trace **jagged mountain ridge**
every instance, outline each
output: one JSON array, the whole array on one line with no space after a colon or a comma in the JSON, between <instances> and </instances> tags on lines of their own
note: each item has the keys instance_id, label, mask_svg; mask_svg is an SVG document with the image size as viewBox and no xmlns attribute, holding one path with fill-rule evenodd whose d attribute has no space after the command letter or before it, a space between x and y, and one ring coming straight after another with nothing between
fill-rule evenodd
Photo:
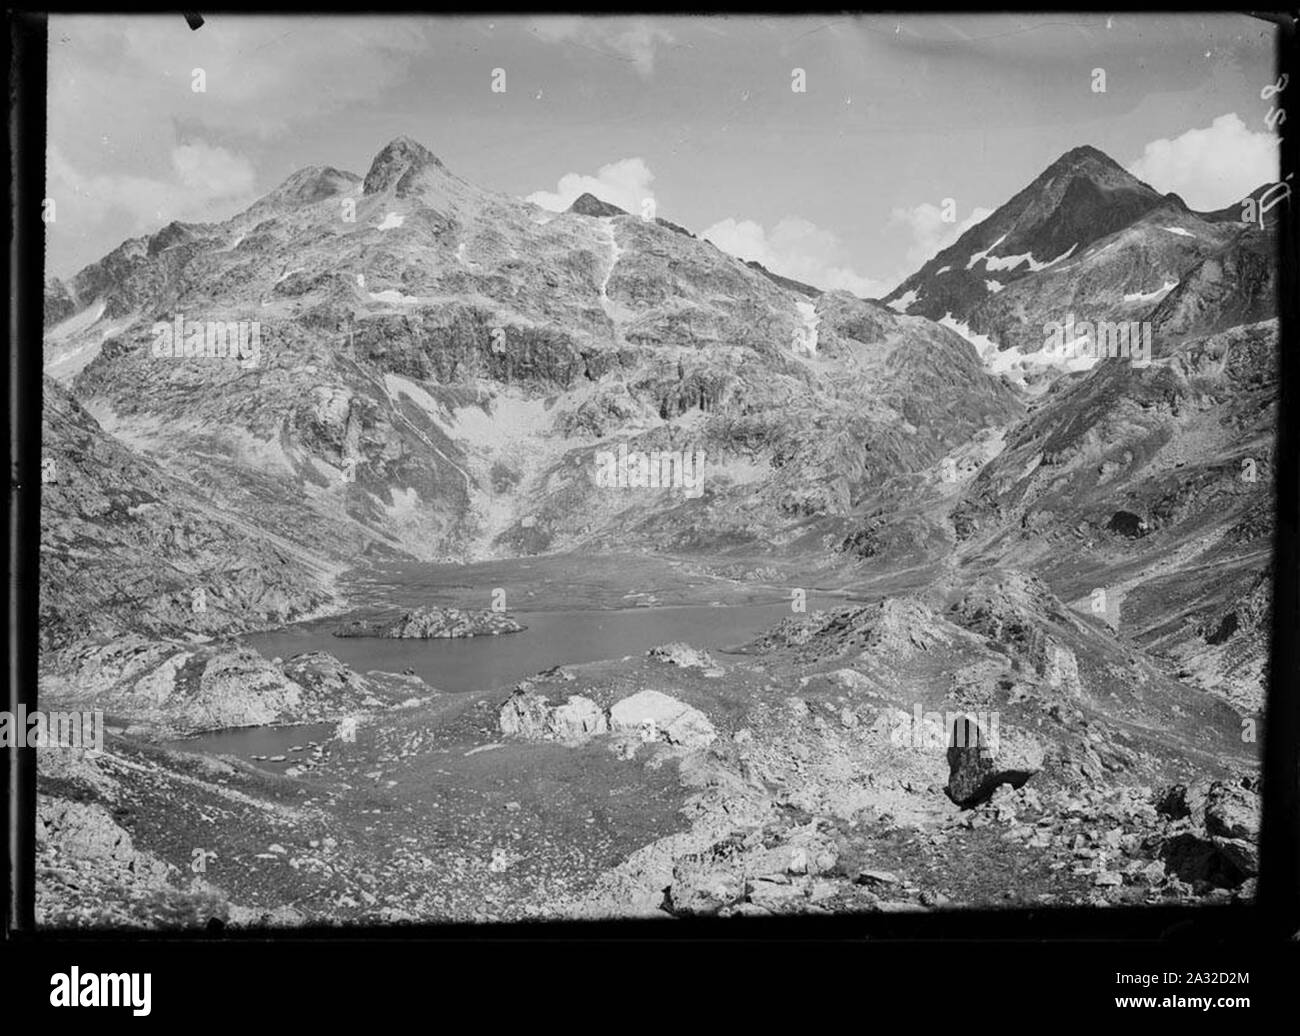
<instances>
[{"instance_id":1,"label":"jagged mountain ridge","mask_svg":"<svg viewBox=\"0 0 1300 1036\"><path fill-rule=\"evenodd\" d=\"M1019 193L937 255L885 298L896 310L926 315L958 330L976 344L990 370L1011 375L1017 382L1039 390L1065 368L1079 370L1089 364L1046 355L1044 326L1070 318L1080 321L1145 321L1189 272L1216 254L1235 251L1243 240L1258 241L1266 237L1257 226L1241 223L1241 206L1214 213L1195 213L1175 194L1161 195L1094 148L1082 146L1062 156Z\"/></svg>"},{"instance_id":2,"label":"jagged mountain ridge","mask_svg":"<svg viewBox=\"0 0 1300 1036\"><path fill-rule=\"evenodd\" d=\"M594 450L622 441L642 449L704 447L712 460L710 491L783 521L845 509L856 492L824 440L782 447L814 425L879 448L860 473L927 462L980 425L1009 418L1019 407L1009 389L983 374L966 342L949 331L850 297L808 296L663 220L627 215L554 214L468 184L417 143L401 137L380 151L364 179L323 166L303 171L224 225L175 224L124 245L73 278L67 294L87 306L47 336L47 361L112 435L157 451L159 421L168 429L159 462L226 488L232 503L293 530L325 519L357 524L393 551L452 559L468 552L526 552L576 544L572 518L606 515L610 530L660 512L667 536L698 531L703 502L598 494L591 478ZM176 315L213 320L260 319L267 339L258 367L154 358L149 328ZM935 369L960 405L944 406L909 377L932 381ZM775 416L783 409L803 423L781 432ZM893 446L902 408L912 431ZM523 510L538 497L548 502L540 517Z\"/></svg>"},{"instance_id":3,"label":"jagged mountain ridge","mask_svg":"<svg viewBox=\"0 0 1300 1036\"><path fill-rule=\"evenodd\" d=\"M987 274L997 273L1002 282L1011 282L1037 269L1056 264L1076 251L1130 224L1158 208L1174 214L1188 211L1179 198L1165 196L1128 174L1103 152L1085 145L1062 155L1022 190L933 258L884 298L888 304L916 292L906 310L939 319L947 313L962 321L989 293L982 282ZM1017 262L997 262L1024 256Z\"/></svg>"}]
</instances>

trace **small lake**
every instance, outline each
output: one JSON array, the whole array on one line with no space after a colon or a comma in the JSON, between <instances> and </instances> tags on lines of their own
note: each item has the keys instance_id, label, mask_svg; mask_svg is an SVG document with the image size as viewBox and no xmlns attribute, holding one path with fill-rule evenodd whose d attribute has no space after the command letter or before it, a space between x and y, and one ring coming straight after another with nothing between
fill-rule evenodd
<instances>
[{"instance_id":1,"label":"small lake","mask_svg":"<svg viewBox=\"0 0 1300 1036\"><path fill-rule=\"evenodd\" d=\"M343 624L343 618L320 620L273 632L246 635L240 639L267 657L286 658L309 651L328 652L358 672L378 670L401 673L409 669L440 691L459 693L503 688L549 667L643 654L656 645L679 640L714 652L742 645L791 614L789 603L757 605L723 606L694 605L616 610L586 610L510 613L528 628L522 632L484 637L418 640L334 637L331 632ZM816 606L810 598L809 611Z\"/></svg>"},{"instance_id":2,"label":"small lake","mask_svg":"<svg viewBox=\"0 0 1300 1036\"><path fill-rule=\"evenodd\" d=\"M336 723L313 723L295 725L234 728L212 732L188 739L163 742L162 747L184 752L235 756L270 770L281 772L293 766L304 767L315 763L313 744L318 745L335 735Z\"/></svg>"},{"instance_id":3,"label":"small lake","mask_svg":"<svg viewBox=\"0 0 1300 1036\"><path fill-rule=\"evenodd\" d=\"M645 654L650 648L677 640L719 654L741 646L793 614L782 587L739 583L677 571L650 557L607 557L577 558L549 557L462 565L404 563L360 571L347 589L356 609L346 614L313 620L274 631L245 635L238 639L269 659L319 651L331 654L356 671L413 672L441 692L465 693L505 688L550 667ZM352 619L387 619L416 607L453 606L470 609L488 607L494 587L511 586L512 597L534 603L533 609L507 609L528 628L518 633L482 637L417 640L333 637L333 631ZM273 770L310 766L313 755L309 742L324 742L334 735L334 724L307 724L294 726L235 728L166 744L181 751L234 755ZM843 596L809 590L806 611L845 606ZM550 608L535 606L544 599Z\"/></svg>"}]
</instances>

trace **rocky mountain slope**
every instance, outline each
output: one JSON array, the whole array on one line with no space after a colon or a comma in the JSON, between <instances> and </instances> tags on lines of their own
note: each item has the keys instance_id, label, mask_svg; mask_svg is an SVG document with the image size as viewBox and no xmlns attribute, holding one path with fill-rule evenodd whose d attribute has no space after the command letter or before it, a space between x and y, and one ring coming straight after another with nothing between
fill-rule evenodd
<instances>
[{"instance_id":1,"label":"rocky mountain slope","mask_svg":"<svg viewBox=\"0 0 1300 1036\"><path fill-rule=\"evenodd\" d=\"M665 219L641 219L588 194L557 214L464 182L419 144L399 137L377 155L365 176L313 166L223 224L172 224L47 287L42 558L42 700L105 708L115 724L103 758L42 761L42 918L49 923L234 924L921 909L961 902L1108 903L1251 894L1255 738L1267 673L1277 341L1274 233L1157 193L1091 147L1074 149L880 302L815 289L735 259ZM832 587L851 605L792 617L726 654L671 644L642 656L557 667L499 692L444 695L412 676L354 671L323 652L271 660L226 638L343 608L338 573L406 560L573 558L573 587L538 569L536 590L564 603L596 593L598 561L630 551L659 565L611 564L629 584L600 588L599 600L656 599L678 574L789 596L792 587ZM337 720L288 775L243 758L176 751L159 741L220 726ZM1066 315L1151 324L1151 360L1053 361L1041 356L1041 326ZM699 487L611 488L598 475L618 451L705 454ZM936 738L901 744L894 735L916 710L1001 717L998 747L956 746L946 719ZM214 323L259 325L233 357ZM195 872L192 852L220 841L221 866Z\"/></svg>"},{"instance_id":2,"label":"rocky mountain slope","mask_svg":"<svg viewBox=\"0 0 1300 1036\"><path fill-rule=\"evenodd\" d=\"M227 502L296 538L316 534L310 548L337 556L368 540L372 550L447 559L569 548L604 529L618 536L629 522L665 540L706 535L712 510L753 510L774 528L809 513L843 513L879 476L930 461L985 425L1001 423L1020 410L1011 391L983 372L961 336L843 294L816 296L739 261L661 219L647 221L583 199L560 215L468 185L419 144L399 138L380 152L364 179L330 169L305 169L247 211L220 225L170 225L152 237L131 241L50 293L54 312L66 296L84 308L49 330L46 364L109 432L183 478L221 485ZM595 485L596 453L619 444L634 450L705 450L708 467L705 495L611 493ZM170 323L180 314L187 321L259 321L262 341L256 362L153 355L154 322Z\"/></svg>"},{"instance_id":3,"label":"rocky mountain slope","mask_svg":"<svg viewBox=\"0 0 1300 1036\"><path fill-rule=\"evenodd\" d=\"M43 649L54 650L80 641L112 639L131 633L176 637L208 636L286 623L327 608L335 602L327 587L337 569L284 537L269 532L194 483L163 471L160 466L102 431L92 416L56 382L45 378L42 438L47 482L42 486L41 601L40 626Z\"/></svg>"},{"instance_id":4,"label":"rocky mountain slope","mask_svg":"<svg viewBox=\"0 0 1300 1036\"><path fill-rule=\"evenodd\" d=\"M1207 214L1191 212L1177 195L1161 195L1092 147L1080 147L1060 157L1032 183L898 286L884 301L899 311L924 315L958 329L980 347L989 368L1040 388L1058 373L1050 368L1084 369L1087 365L1045 355L1045 324L1055 321L1155 321L1154 315L1190 272L1208 261L1207 272L1250 255L1264 259L1243 276L1267 276L1269 240L1257 225L1241 223L1241 206ZM1272 314L1265 290L1252 320Z\"/></svg>"}]
</instances>

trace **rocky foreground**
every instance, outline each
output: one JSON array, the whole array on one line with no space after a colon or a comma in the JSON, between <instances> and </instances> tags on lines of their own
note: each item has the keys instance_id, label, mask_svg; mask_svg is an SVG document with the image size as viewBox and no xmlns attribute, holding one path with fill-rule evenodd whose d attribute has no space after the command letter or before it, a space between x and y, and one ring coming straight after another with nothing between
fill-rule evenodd
<instances>
[{"instance_id":1,"label":"rocky foreground","mask_svg":"<svg viewBox=\"0 0 1300 1036\"><path fill-rule=\"evenodd\" d=\"M486 609L466 611L455 608L431 608L412 611L389 623L354 621L334 631L336 637L368 637L392 639L426 639L492 636L523 631L528 628L506 613Z\"/></svg>"},{"instance_id":2,"label":"rocky foreground","mask_svg":"<svg viewBox=\"0 0 1300 1036\"><path fill-rule=\"evenodd\" d=\"M281 775L250 761L160 748L142 731L109 734L103 754L42 753L38 917L47 926L244 926L897 911L996 905L1138 904L1251 897L1257 868L1258 790L1253 753L1234 710L1210 696L1189 691L1091 622L1073 616L1033 577L1003 572L975 584L789 618L739 652L722 655L675 643L633 658L558 667L496 694L449 695L422 686L405 702L374 700L313 748L311 764ZM958 746L911 731L915 706L926 711L999 718L997 743ZM985 632L994 625L1012 633L996 644Z\"/></svg>"}]
</instances>

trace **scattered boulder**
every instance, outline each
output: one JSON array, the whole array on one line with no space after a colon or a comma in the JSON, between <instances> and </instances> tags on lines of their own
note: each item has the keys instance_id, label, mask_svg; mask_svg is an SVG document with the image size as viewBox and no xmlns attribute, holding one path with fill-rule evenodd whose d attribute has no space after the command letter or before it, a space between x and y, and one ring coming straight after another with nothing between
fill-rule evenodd
<instances>
[{"instance_id":1,"label":"scattered boulder","mask_svg":"<svg viewBox=\"0 0 1300 1036\"><path fill-rule=\"evenodd\" d=\"M1119 510L1114 513L1107 525L1108 530L1128 538L1140 538L1146 536L1149 530L1149 525L1146 519L1127 511Z\"/></svg>"},{"instance_id":2,"label":"scattered boulder","mask_svg":"<svg viewBox=\"0 0 1300 1036\"><path fill-rule=\"evenodd\" d=\"M1253 842L1258 841L1260 828L1260 801L1258 796L1239 784L1215 782L1209 788L1205 802L1205 827L1209 834L1228 839L1247 840Z\"/></svg>"},{"instance_id":3,"label":"scattered boulder","mask_svg":"<svg viewBox=\"0 0 1300 1036\"><path fill-rule=\"evenodd\" d=\"M746 884L743 871L734 860L719 856L714 850L704 853L687 855L674 861L672 882L667 892L667 905L670 912L679 916L708 916L741 901L746 896Z\"/></svg>"},{"instance_id":4,"label":"scattered boulder","mask_svg":"<svg viewBox=\"0 0 1300 1036\"><path fill-rule=\"evenodd\" d=\"M684 668L698 668L712 670L718 669L717 663L706 651L700 650L682 642L674 642L652 648L647 653L648 657Z\"/></svg>"},{"instance_id":5,"label":"scattered boulder","mask_svg":"<svg viewBox=\"0 0 1300 1036\"><path fill-rule=\"evenodd\" d=\"M1031 660L1039 676L1054 690L1059 690L1078 698L1083 692L1076 656L1071 649L1040 633L1031 639Z\"/></svg>"},{"instance_id":6,"label":"scattered boulder","mask_svg":"<svg viewBox=\"0 0 1300 1036\"><path fill-rule=\"evenodd\" d=\"M552 712L550 718L550 725L553 735L563 740L581 740L605 732L609 729L605 714L593 700L580 695L570 695L564 705L557 706Z\"/></svg>"},{"instance_id":7,"label":"scattered boulder","mask_svg":"<svg viewBox=\"0 0 1300 1036\"><path fill-rule=\"evenodd\" d=\"M975 743L962 746L954 745L948 749L947 756L950 772L947 788L950 798L958 804L967 807L975 806L989 798L1000 785L1007 784L1017 789L1042 769L1044 758L1043 746L1030 735L1017 730L1003 730L995 743L989 743L985 733L977 729Z\"/></svg>"},{"instance_id":8,"label":"scattered boulder","mask_svg":"<svg viewBox=\"0 0 1300 1036\"><path fill-rule=\"evenodd\" d=\"M1157 794L1155 801L1157 812L1162 816L1171 820L1178 820L1186 818L1192 815L1194 808L1189 788L1185 785L1179 784L1166 787ZM1203 795L1200 802L1203 806Z\"/></svg>"},{"instance_id":9,"label":"scattered boulder","mask_svg":"<svg viewBox=\"0 0 1300 1036\"><path fill-rule=\"evenodd\" d=\"M609 716L610 729L614 731L642 730L648 727L656 731L656 738L687 748L703 747L713 742L718 737L712 724L702 712L670 696L654 690L644 690L620 701L611 708Z\"/></svg>"},{"instance_id":10,"label":"scattered boulder","mask_svg":"<svg viewBox=\"0 0 1300 1036\"><path fill-rule=\"evenodd\" d=\"M54 845L66 858L94 861L141 885L162 882L168 874L168 865L151 854L137 850L129 833L115 822L108 810L97 803L76 802L39 795L37 807L36 835L39 846Z\"/></svg>"},{"instance_id":11,"label":"scattered boulder","mask_svg":"<svg viewBox=\"0 0 1300 1036\"><path fill-rule=\"evenodd\" d=\"M1201 780L1192 785L1175 785L1161 790L1155 797L1157 812L1173 823L1173 832L1160 846L1160 856L1168 870L1184 881L1228 889L1239 888L1258 873L1259 799L1254 787L1245 783Z\"/></svg>"},{"instance_id":12,"label":"scattered boulder","mask_svg":"<svg viewBox=\"0 0 1300 1036\"><path fill-rule=\"evenodd\" d=\"M1251 842L1203 835L1194 831L1187 831L1168 838L1161 848L1161 858L1168 870L1187 882L1204 882L1218 888L1235 888L1258 873L1258 851Z\"/></svg>"},{"instance_id":13,"label":"scattered boulder","mask_svg":"<svg viewBox=\"0 0 1300 1036\"><path fill-rule=\"evenodd\" d=\"M594 701L581 695L570 695L563 705L552 706L546 697L531 691L519 690L503 704L499 713L499 726L504 734L532 740L559 740L567 742L580 742L609 730L609 724L604 713Z\"/></svg>"},{"instance_id":14,"label":"scattered boulder","mask_svg":"<svg viewBox=\"0 0 1300 1036\"><path fill-rule=\"evenodd\" d=\"M855 693L872 691L874 687L873 681L862 673L850 668L842 668L829 674L830 678L847 691Z\"/></svg>"}]
</instances>

